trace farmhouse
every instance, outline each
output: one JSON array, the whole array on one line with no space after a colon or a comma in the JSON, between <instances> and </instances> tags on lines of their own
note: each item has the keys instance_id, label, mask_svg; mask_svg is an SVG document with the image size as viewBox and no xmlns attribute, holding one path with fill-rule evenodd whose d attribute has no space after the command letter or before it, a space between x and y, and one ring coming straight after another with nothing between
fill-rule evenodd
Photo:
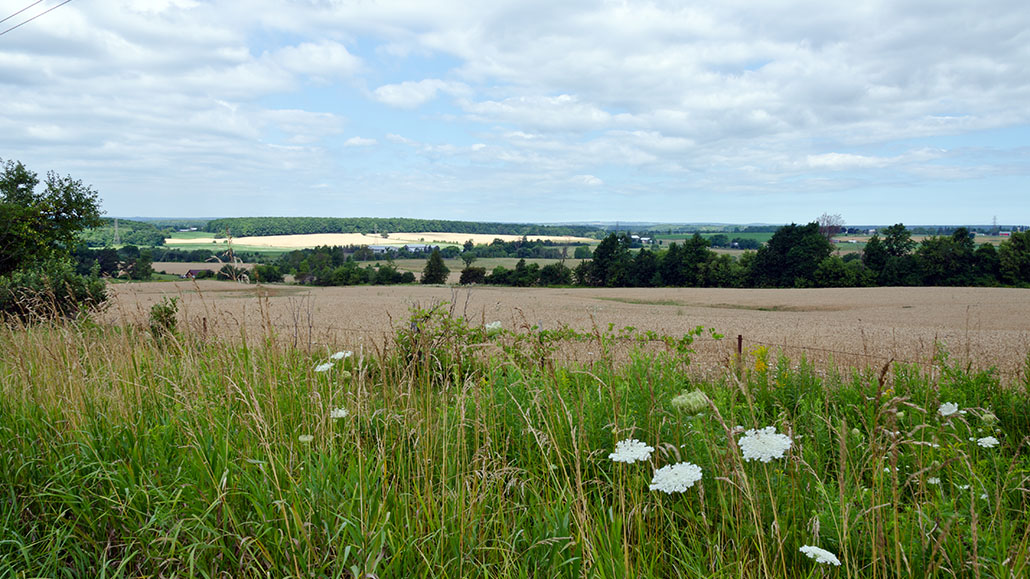
<instances>
[{"instance_id":1,"label":"farmhouse","mask_svg":"<svg viewBox=\"0 0 1030 579\"><path fill-rule=\"evenodd\" d=\"M184 274L180 276L183 279L193 279L207 277L213 277L215 273L213 270L204 268L206 269L190 269Z\"/></svg>"},{"instance_id":2,"label":"farmhouse","mask_svg":"<svg viewBox=\"0 0 1030 579\"><path fill-rule=\"evenodd\" d=\"M439 245L419 244L407 244L403 246L406 250L412 253L426 253L430 252L435 249L439 249Z\"/></svg>"},{"instance_id":3,"label":"farmhouse","mask_svg":"<svg viewBox=\"0 0 1030 579\"><path fill-rule=\"evenodd\" d=\"M396 247L380 245L368 245L368 249L372 251L373 254L385 254L388 252L397 251Z\"/></svg>"}]
</instances>

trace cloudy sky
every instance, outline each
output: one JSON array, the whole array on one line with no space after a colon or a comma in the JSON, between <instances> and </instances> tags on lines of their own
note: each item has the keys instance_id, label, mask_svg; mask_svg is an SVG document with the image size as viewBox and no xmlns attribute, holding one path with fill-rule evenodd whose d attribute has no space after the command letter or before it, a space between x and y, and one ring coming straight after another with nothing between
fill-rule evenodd
<instances>
[{"instance_id":1,"label":"cloudy sky","mask_svg":"<svg viewBox=\"0 0 1030 579\"><path fill-rule=\"evenodd\" d=\"M269 215L387 216L510 221L807 222L825 212L838 213L850 224L1030 222L1030 13L1024 0L810 1L804 0L622 1L494 0L490 2L338 0L74 0L0 37L0 158L20 160L41 174L52 169L95 186L111 216L236 216ZM0 25L1 32L63 1L45 0ZM0 0L1 19L36 0Z\"/></svg>"}]
</instances>

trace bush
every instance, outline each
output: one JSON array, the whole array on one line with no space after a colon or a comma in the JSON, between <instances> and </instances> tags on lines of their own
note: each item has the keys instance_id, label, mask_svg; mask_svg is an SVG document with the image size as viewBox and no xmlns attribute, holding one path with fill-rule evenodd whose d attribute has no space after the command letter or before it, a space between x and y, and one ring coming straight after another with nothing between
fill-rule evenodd
<instances>
[{"instance_id":1,"label":"bush","mask_svg":"<svg viewBox=\"0 0 1030 579\"><path fill-rule=\"evenodd\" d=\"M20 269L0 278L0 312L6 316L12 316L24 321L35 321L60 317L72 317L100 306L107 298L105 284L99 277L99 268L95 267L89 275L76 274L73 264L67 259L54 259L46 261L31 269Z\"/></svg>"},{"instance_id":2,"label":"bush","mask_svg":"<svg viewBox=\"0 0 1030 579\"><path fill-rule=\"evenodd\" d=\"M462 269L459 283L462 285L479 284L484 283L486 276L486 268L470 266Z\"/></svg>"}]
</instances>

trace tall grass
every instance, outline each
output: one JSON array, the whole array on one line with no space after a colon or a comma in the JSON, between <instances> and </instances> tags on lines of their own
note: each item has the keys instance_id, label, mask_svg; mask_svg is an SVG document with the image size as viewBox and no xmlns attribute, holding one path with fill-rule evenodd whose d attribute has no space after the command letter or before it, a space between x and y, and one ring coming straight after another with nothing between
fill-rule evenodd
<instances>
[{"instance_id":1,"label":"tall grass","mask_svg":"<svg viewBox=\"0 0 1030 579\"><path fill-rule=\"evenodd\" d=\"M798 577L1023 576L1027 573L1030 404L1025 384L1002 385L995 374L955 369L942 354L933 368L898 366L891 375L871 370L824 374L806 363L759 351L717 380L695 381L685 370L689 341L668 340L665 351L639 349L622 362L604 354L589 367L550 362L566 342L595 339L598 351L607 353L613 334L487 332L440 312L417 312L386 349L339 360L327 373L313 370L331 354L276 346L274 341L226 343L136 328L72 324L1 328L0 343L0 576L397 577ZM736 445L743 430L772 425L794 443L784 459L745 463ZM647 491L654 469L683 460L702 466L704 478L686 493L670 495ZM617 464L607 458L617 440L641 439L657 449L647 463ZM705 392L711 404L692 416L671 406L671 398L693 388ZM841 567L823 567L799 552L802 545L816 545L839 556ZM944 417L937 410L942 402L956 402L965 413ZM982 448L975 439L998 437L998 448ZM335 408L346 408L346 418L329 418Z\"/></svg>"}]
</instances>

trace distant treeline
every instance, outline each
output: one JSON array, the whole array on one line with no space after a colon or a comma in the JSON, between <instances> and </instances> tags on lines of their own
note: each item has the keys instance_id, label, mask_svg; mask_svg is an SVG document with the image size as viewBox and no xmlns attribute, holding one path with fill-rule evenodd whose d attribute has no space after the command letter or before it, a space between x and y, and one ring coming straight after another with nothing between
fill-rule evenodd
<instances>
[{"instance_id":1,"label":"distant treeline","mask_svg":"<svg viewBox=\"0 0 1030 579\"><path fill-rule=\"evenodd\" d=\"M653 251L647 248L632 252L632 241L628 236L611 234L596 247L590 259L571 269L560 262L543 267L521 261L513 271L499 266L489 273L470 264L461 273L462 283L482 283L522 286L571 284L594 287L696 287L775 288L903 286L1030 286L1030 232L1015 232L997 247L990 244L977 245L971 232L959 227L948 236L931 236L916 244L904 224L897 224L870 238L863 252L837 256L829 237L814 222L806 225L792 224L778 228L770 240L756 251L743 253L739 258L711 251L709 241L697 234L681 243L671 243L666 250Z\"/></svg>"},{"instance_id":2,"label":"distant treeline","mask_svg":"<svg viewBox=\"0 0 1030 579\"><path fill-rule=\"evenodd\" d=\"M227 230L231 236L260 236L329 233L354 233L377 234L401 232L411 233L432 232L508 235L588 236L597 232L596 228L585 226L554 226L527 224L492 223L404 218L341 218L319 217L254 217L250 218L228 218L212 220L206 224L205 231L215 234L224 234Z\"/></svg>"},{"instance_id":3,"label":"distant treeline","mask_svg":"<svg viewBox=\"0 0 1030 579\"><path fill-rule=\"evenodd\" d=\"M116 244L116 237L119 244L129 244L139 246L159 246L164 244L168 232L151 223L122 219L118 219L117 233L115 226L115 220L111 218L103 218L101 226L80 231L77 235L80 241L90 247L104 247Z\"/></svg>"},{"instance_id":4,"label":"distant treeline","mask_svg":"<svg viewBox=\"0 0 1030 579\"><path fill-rule=\"evenodd\" d=\"M902 224L897 224L870 238L863 252L838 256L829 238L820 232L818 222L805 225L792 224L778 228L769 241L754 252L745 252L738 258L712 252L709 241L696 234L681 245L673 243L664 251L641 250L635 253L630 251L630 240L625 236L610 235L597 246L590 261L583 261L573 272L576 284L597 287L740 287L763 288L808 287L932 286L1030 286L1030 232L1015 232L996 248L990 244L976 245L973 234L965 228L958 228L949 236L931 236L918 243L912 240L910 231Z\"/></svg>"}]
</instances>

